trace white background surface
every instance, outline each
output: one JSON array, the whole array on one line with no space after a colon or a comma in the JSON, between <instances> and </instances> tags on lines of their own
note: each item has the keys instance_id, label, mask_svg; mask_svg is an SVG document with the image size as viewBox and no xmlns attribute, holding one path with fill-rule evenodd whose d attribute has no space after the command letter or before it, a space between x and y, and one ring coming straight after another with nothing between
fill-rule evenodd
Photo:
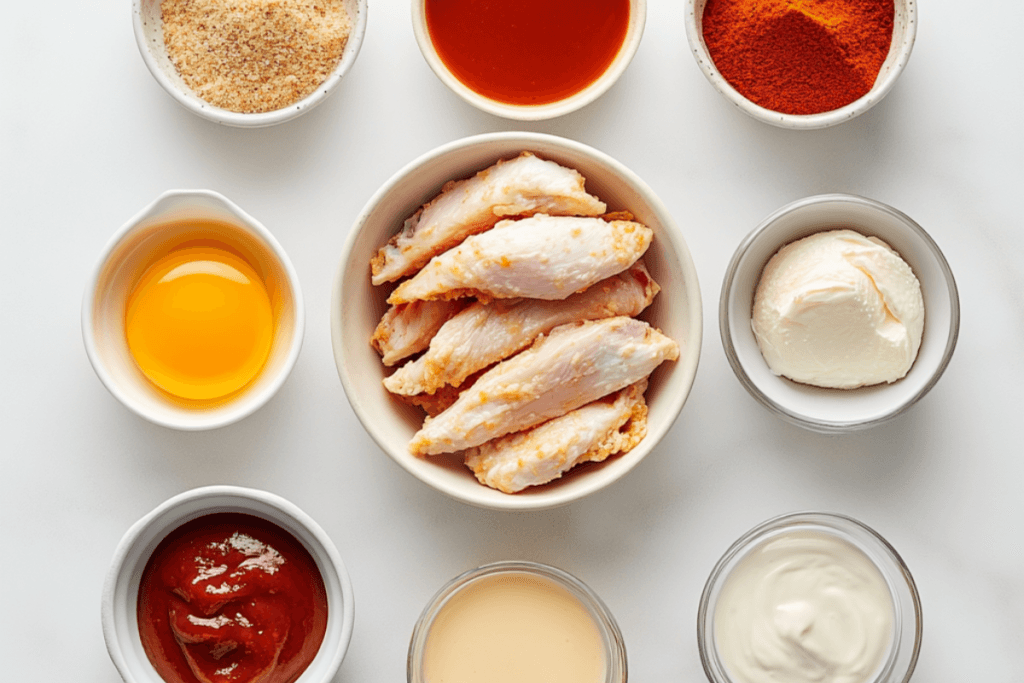
<instances>
[{"instance_id":1,"label":"white background surface","mask_svg":"<svg viewBox=\"0 0 1024 683\"><path fill-rule=\"evenodd\" d=\"M428 598L450 577L479 564L504 558L550 562L579 576L602 596L622 626L633 681L703 681L694 632L702 584L721 553L747 528L780 513L808 508L847 513L875 527L899 550L917 579L924 607L924 641L915 681L1024 681L1024 466L1019 438L1024 380L1024 233L1019 222L1024 130L1021 126L1024 3L974 5L938 0L921 5L917 44L907 70L885 100L861 118L824 131L790 133L742 116L707 84L686 48L681 1L651 0L646 33L632 65L611 92L581 112L550 122L520 125L475 111L444 88L429 70L414 43L407 0L372 1L366 41L353 70L326 103L299 119L265 130L230 130L198 119L174 103L151 78L135 48L128 1L9 3L0 22L0 214L4 251L0 280L3 368L0 490L0 651L4 681L116 682L100 631L98 599L115 543L133 522L171 495L202 484L229 483L266 489L288 498L313 516L334 539L352 575L356 598L355 635L336 681L403 681L410 629ZM439 144L470 134L519 128L573 137L614 156L645 179L667 204L690 246L700 277L705 315L704 354L689 401L665 441L627 479L588 499L555 511L522 515L485 512L449 500L413 479L379 451L349 409L334 367L329 338L329 290L345 236L362 205L396 169ZM867 433L835 438L806 433L773 417L745 393L727 365L718 336L717 305L723 271L736 245L765 215L794 199L831 190L863 194L905 211L927 229L943 249L959 282L963 316L959 346L942 381L909 415ZM300 275L307 308L306 342L292 377L266 408L239 424L209 433L179 433L148 424L120 405L100 384L87 361L80 336L80 300L89 271L113 231L163 190L183 187L219 190L269 227L289 253Z\"/></svg>"}]
</instances>

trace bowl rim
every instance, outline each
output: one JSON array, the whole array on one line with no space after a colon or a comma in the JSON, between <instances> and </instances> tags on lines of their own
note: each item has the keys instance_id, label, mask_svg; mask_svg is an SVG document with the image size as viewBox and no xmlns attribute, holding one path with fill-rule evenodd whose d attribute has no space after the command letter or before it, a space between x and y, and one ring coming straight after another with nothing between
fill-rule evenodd
<instances>
[{"instance_id":1,"label":"bowl rim","mask_svg":"<svg viewBox=\"0 0 1024 683\"><path fill-rule=\"evenodd\" d=\"M331 336L336 368L349 403L365 431L389 458L426 485L465 504L487 509L513 511L535 511L563 506L603 489L627 474L658 444L675 422L691 392L699 363L703 332L703 313L697 272L685 240L664 203L642 179L622 164L603 152L577 141L543 133L516 131L506 131L468 136L441 145L419 156L394 173L371 197L355 220L346 238L332 286L331 309ZM347 362L343 352L346 322L341 314L346 264L351 257L362 229L379 204L421 166L456 151L496 143L514 144L525 149L538 144L555 146L572 153L582 154L609 168L639 191L655 213L664 220L664 238L679 261L689 291L690 317L686 322L691 338L686 340L694 358L691 366L680 367L683 358L691 354L685 346L674 371L684 373L680 382L684 390L673 396L665 395L660 400L666 402L668 419L658 428L649 427L645 440L630 452L638 451L640 455L633 464L613 479L583 483L577 488L526 497L505 494L499 498L466 495L422 474L388 449L382 430L358 399L359 388L354 385L346 369Z\"/></svg>"},{"instance_id":2,"label":"bowl rim","mask_svg":"<svg viewBox=\"0 0 1024 683\"><path fill-rule=\"evenodd\" d=\"M525 574L544 579L558 585L576 598L590 614L601 633L609 663L605 683L626 683L628 667L625 644L621 631L611 611L597 593L580 579L566 571L544 563L522 560L505 560L486 564L461 573L447 582L432 596L423 609L414 626L407 655L407 683L420 683L424 679L418 675L430 628L452 597L477 582L491 576L507 574Z\"/></svg>"},{"instance_id":3,"label":"bowl rim","mask_svg":"<svg viewBox=\"0 0 1024 683\"><path fill-rule=\"evenodd\" d=\"M328 648L335 649L329 658L322 683L330 681L340 667L350 643L354 625L354 595L350 577L334 543L321 526L300 508L286 499L268 491L231 485L212 485L187 490L167 499L130 526L118 543L105 577L101 598L101 622L104 639L109 656L124 681L128 683L162 683L158 674L151 679L136 679L124 653L128 643L122 640L119 627L128 629L137 636L138 631L122 625L123 611L116 610L119 588L132 577L126 574L143 562L142 550L133 568L126 565L141 537L155 524L165 524L159 535L160 540L174 528L190 520L220 511L215 508L228 508L267 519L293 535L309 552L320 567L328 598L333 609L328 613L329 627L333 614L338 614L340 633L336 639L328 640L326 632L317 657ZM288 530L289 522L302 528L316 542L312 545ZM219 502L211 507L191 512L186 507L204 500L220 501L231 499L231 503ZM295 683L307 683L308 666ZM340 615L334 605L340 601Z\"/></svg>"},{"instance_id":4,"label":"bowl rim","mask_svg":"<svg viewBox=\"0 0 1024 683\"><path fill-rule=\"evenodd\" d=\"M706 677L712 683L734 683L725 670L720 677L716 657L712 656L713 618L719 593L714 592L728 577L731 564L764 541L793 529L810 528L835 535L860 550L878 568L890 590L895 613L893 632L896 649L890 652L889 659L872 683L907 683L911 678L918 660L923 636L923 615L920 595L912 574L903 558L889 541L873 528L849 515L824 511L804 510L774 516L749 529L730 545L715 564L706 581L700 598L697 614L697 632L698 650ZM909 650L899 651L904 636L912 636ZM875 557L885 560L886 566L882 567ZM901 581L895 584L892 580L897 578Z\"/></svg>"},{"instance_id":5,"label":"bowl rim","mask_svg":"<svg viewBox=\"0 0 1024 683\"><path fill-rule=\"evenodd\" d=\"M271 126L293 119L321 104L334 90L343 77L352 67L363 44L367 23L367 12L368 0L354 0L357 10L348 39L337 65L320 85L311 93L302 99L279 109L267 112L255 113L234 112L211 104L189 91L185 92L168 77L149 47L142 19L142 3L146 0L132 0L132 13L133 29L138 50L149 72L167 93L180 105L197 116L222 125L241 128L259 128Z\"/></svg>"},{"instance_id":6,"label":"bowl rim","mask_svg":"<svg viewBox=\"0 0 1024 683\"><path fill-rule=\"evenodd\" d=\"M807 115L786 114L768 109L754 103L738 92L721 74L715 66L705 44L696 10L696 3L701 1L703 7L707 0L685 0L685 28L691 53L705 77L720 94L741 111L754 119L781 128L796 130L814 130L828 128L850 120L868 111L884 98L893 87L909 61L916 39L918 22L917 17L917 1L906 0L907 24L904 36L896 51L897 58L888 72L875 82L870 91L857 100L835 110Z\"/></svg>"},{"instance_id":7,"label":"bowl rim","mask_svg":"<svg viewBox=\"0 0 1024 683\"><path fill-rule=\"evenodd\" d=\"M960 321L960 310L958 290L952 270L936 242L919 224L904 213L884 203L858 195L843 193L829 193L806 197L786 204L769 215L742 240L733 255L725 272L719 303L719 326L722 345L730 365L743 386L760 403L771 412L789 422L812 431L834 434L869 428L888 422L902 415L924 397L940 379L950 362L958 340ZM733 284L743 258L759 237L783 216L820 204L838 201L862 205L892 216L920 239L943 274L950 301L950 317L949 330L940 362L930 378L915 394L876 418L864 420L829 420L810 418L775 401L761 390L748 374L736 351L730 321L730 315ZM787 242L777 245L773 253L784 246Z\"/></svg>"},{"instance_id":8,"label":"bowl rim","mask_svg":"<svg viewBox=\"0 0 1024 683\"><path fill-rule=\"evenodd\" d=\"M555 118L574 112L594 102L614 85L630 64L638 49L645 29L647 9L647 0L628 0L630 7L629 25L621 47L608 68L596 79L581 90L561 100L541 105L525 105L504 103L480 94L459 80L442 61L433 44L427 26L425 12L426 0L412 0L412 22L414 35L422 56L439 80L464 101L482 111L497 116L518 121L537 121Z\"/></svg>"},{"instance_id":9,"label":"bowl rim","mask_svg":"<svg viewBox=\"0 0 1024 683\"><path fill-rule=\"evenodd\" d=\"M263 407L278 391L287 379L296 363L304 341L305 323L305 312L300 282L298 274L283 247L266 227L222 194L209 189L172 189L163 192L124 223L108 240L90 273L82 299L81 322L82 335L87 357L101 382L119 402L140 417L163 427L188 431L199 431L223 427L244 419ZM100 279L107 265L120 245L134 233L148 227L147 220L158 205L170 199L186 199L191 197L207 199L219 204L238 218L236 226L253 234L263 242L284 271L293 296L295 325L289 344L288 352L276 376L262 388L255 398L249 397L240 410L234 399L208 414L208 420L182 422L152 414L134 401L122 388L109 371L97 347L94 315Z\"/></svg>"}]
</instances>

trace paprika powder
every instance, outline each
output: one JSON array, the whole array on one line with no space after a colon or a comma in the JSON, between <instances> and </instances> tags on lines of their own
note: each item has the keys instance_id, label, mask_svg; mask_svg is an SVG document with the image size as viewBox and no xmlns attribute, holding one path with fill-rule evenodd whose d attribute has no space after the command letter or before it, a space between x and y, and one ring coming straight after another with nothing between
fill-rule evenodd
<instances>
[{"instance_id":1,"label":"paprika powder","mask_svg":"<svg viewBox=\"0 0 1024 683\"><path fill-rule=\"evenodd\" d=\"M716 68L739 93L761 107L785 114L810 115L838 109L862 97L872 88L891 46L895 9L893 0L707 0L702 16L702 29L704 40Z\"/></svg>"}]
</instances>

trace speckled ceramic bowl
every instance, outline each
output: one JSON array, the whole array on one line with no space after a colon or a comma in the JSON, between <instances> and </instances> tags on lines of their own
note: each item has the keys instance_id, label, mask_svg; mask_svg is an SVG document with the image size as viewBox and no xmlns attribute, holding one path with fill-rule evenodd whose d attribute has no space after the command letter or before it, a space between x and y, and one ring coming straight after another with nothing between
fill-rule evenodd
<instances>
[{"instance_id":1,"label":"speckled ceramic bowl","mask_svg":"<svg viewBox=\"0 0 1024 683\"><path fill-rule=\"evenodd\" d=\"M739 380L755 399L779 417L812 431L837 433L863 429L887 422L909 410L935 386L950 361L955 348L959 329L959 300L955 279L938 245L916 222L897 210L879 202L845 193L809 197L789 204L768 217L742 241L728 267L721 292L719 315L721 338L728 359ZM895 382L847 390L822 388L801 384L773 374L762 356L750 324L754 295L764 266L781 247L811 234L838 228L850 228L865 235L878 237L895 249L910 266L920 283L925 305L925 327L918 356L907 376Z\"/></svg>"},{"instance_id":2,"label":"speckled ceramic bowl","mask_svg":"<svg viewBox=\"0 0 1024 683\"><path fill-rule=\"evenodd\" d=\"M161 13L161 0L132 0L132 14L135 37L141 56L152 75L174 100L196 115L224 125L253 128L270 126L295 118L321 103L332 92L354 63L362 45L367 23L367 0L343 0L352 23L352 29L338 64L325 81L306 97L278 110L260 113L243 113L231 111L208 103L196 94L183 80L168 56L164 41Z\"/></svg>"},{"instance_id":3,"label":"speckled ceramic bowl","mask_svg":"<svg viewBox=\"0 0 1024 683\"><path fill-rule=\"evenodd\" d=\"M428 152L397 172L367 203L350 232L337 270L332 293L331 324L335 361L344 389L359 420L383 451L411 474L432 487L463 502L487 508L507 510L535 510L563 505L606 487L629 473L655 446L673 424L690 391L699 358L702 333L701 301L696 272L684 239L662 202L642 180L611 157L581 143L545 134L510 132L481 135L458 140ZM627 454L575 468L559 480L511 495L481 485L456 454L421 458L410 454L408 444L424 420L423 411L391 396L381 384L388 371L368 342L387 307L385 301L392 287L370 285L370 259L423 203L436 196L448 180L463 178L524 150L579 170L587 180L587 191L602 198L611 210L628 210L654 231L654 239L644 258L649 270L663 290L640 316L680 343L681 355L677 361L664 363L653 373L646 396L649 408L647 436Z\"/></svg>"},{"instance_id":4,"label":"speckled ceramic bowl","mask_svg":"<svg viewBox=\"0 0 1024 683\"><path fill-rule=\"evenodd\" d=\"M715 66L704 40L702 18L707 0L685 0L685 23L690 49L704 75L725 98L743 112L756 119L779 127L799 130L827 128L851 119L867 111L875 105L890 91L909 60L916 37L917 25L917 0L895 0L895 15L891 47L873 86L868 93L850 104L835 110L809 115L797 115L780 113L760 106L750 101L729 84Z\"/></svg>"}]
</instances>

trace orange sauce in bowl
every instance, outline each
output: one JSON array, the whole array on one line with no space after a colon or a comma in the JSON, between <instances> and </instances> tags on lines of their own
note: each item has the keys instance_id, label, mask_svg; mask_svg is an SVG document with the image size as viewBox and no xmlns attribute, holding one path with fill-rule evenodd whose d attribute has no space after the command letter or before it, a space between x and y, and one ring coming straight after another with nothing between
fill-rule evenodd
<instances>
[{"instance_id":1,"label":"orange sauce in bowl","mask_svg":"<svg viewBox=\"0 0 1024 683\"><path fill-rule=\"evenodd\" d=\"M457 79L480 95L503 103L517 105L543 105L563 100L587 88L607 70L623 45L629 22L630 0L424 0L426 21L431 40L441 60Z\"/></svg>"}]
</instances>

